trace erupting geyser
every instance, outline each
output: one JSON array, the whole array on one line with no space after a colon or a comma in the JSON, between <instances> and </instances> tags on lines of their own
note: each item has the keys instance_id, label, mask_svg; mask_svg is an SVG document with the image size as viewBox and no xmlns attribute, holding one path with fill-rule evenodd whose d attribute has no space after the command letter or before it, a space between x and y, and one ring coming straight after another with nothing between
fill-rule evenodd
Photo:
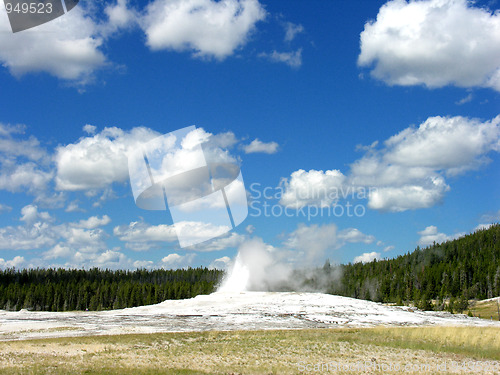
<instances>
[{"instance_id":1,"label":"erupting geyser","mask_svg":"<svg viewBox=\"0 0 500 375\"><path fill-rule=\"evenodd\" d=\"M217 292L233 292L256 291L271 291L275 285L285 282L290 276L292 269L290 265L280 262L279 255L271 246L267 245L259 238L255 238L242 244L234 261L228 270L227 274Z\"/></svg>"}]
</instances>

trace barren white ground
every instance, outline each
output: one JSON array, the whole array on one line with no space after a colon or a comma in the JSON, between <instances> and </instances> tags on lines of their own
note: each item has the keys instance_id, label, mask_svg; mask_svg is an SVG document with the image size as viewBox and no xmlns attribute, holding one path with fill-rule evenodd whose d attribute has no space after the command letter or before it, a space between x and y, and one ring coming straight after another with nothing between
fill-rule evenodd
<instances>
[{"instance_id":1,"label":"barren white ground","mask_svg":"<svg viewBox=\"0 0 500 375\"><path fill-rule=\"evenodd\" d=\"M485 326L500 326L500 322L482 320L461 315L454 315L444 312L425 312L403 307L386 306L381 304L339 296L316 293L233 292L218 292L185 300L168 300L156 305L101 312L32 312L24 310L17 312L0 311L0 340L15 340L32 338L113 334L221 330L284 329L372 326L381 325L454 325Z\"/></svg>"}]
</instances>

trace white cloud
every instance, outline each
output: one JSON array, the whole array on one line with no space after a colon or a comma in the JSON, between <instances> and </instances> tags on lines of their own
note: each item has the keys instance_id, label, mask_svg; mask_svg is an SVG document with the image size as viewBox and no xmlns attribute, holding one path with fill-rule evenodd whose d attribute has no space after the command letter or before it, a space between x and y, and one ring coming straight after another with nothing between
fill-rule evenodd
<instances>
[{"instance_id":1,"label":"white cloud","mask_svg":"<svg viewBox=\"0 0 500 375\"><path fill-rule=\"evenodd\" d=\"M248 234L252 234L255 230L255 226L254 226L250 224L251 225L247 225L247 228L246 226L245 230Z\"/></svg>"},{"instance_id":2,"label":"white cloud","mask_svg":"<svg viewBox=\"0 0 500 375\"><path fill-rule=\"evenodd\" d=\"M142 222L132 222L128 225L124 225L116 226L113 230L113 234L122 241L126 242L126 247L136 250L148 250L153 247L157 246L157 242L174 242L178 239L173 225L159 224L161 225L152 225Z\"/></svg>"},{"instance_id":3,"label":"white cloud","mask_svg":"<svg viewBox=\"0 0 500 375\"><path fill-rule=\"evenodd\" d=\"M372 252L368 253L363 253L362 255L354 257L353 263L358 263L362 262L363 263L367 263L371 262L376 259L380 259L381 254L377 252Z\"/></svg>"},{"instance_id":4,"label":"white cloud","mask_svg":"<svg viewBox=\"0 0 500 375\"><path fill-rule=\"evenodd\" d=\"M27 205L22 208L21 211L22 216L19 220L26 222L26 224L31 225L37 221L51 221L52 219L49 213L47 212L39 212L37 206L33 205Z\"/></svg>"},{"instance_id":5,"label":"white cloud","mask_svg":"<svg viewBox=\"0 0 500 375\"><path fill-rule=\"evenodd\" d=\"M258 139L254 139L250 144L243 146L243 149L246 154L253 153L260 153L273 154L277 152L279 147L278 143L274 142L263 142Z\"/></svg>"},{"instance_id":6,"label":"white cloud","mask_svg":"<svg viewBox=\"0 0 500 375\"><path fill-rule=\"evenodd\" d=\"M98 216L94 216L87 218L89 219L81 220L77 223L72 225L78 228L90 229L94 229L108 224L112 221L108 215L103 215L100 219Z\"/></svg>"},{"instance_id":7,"label":"white cloud","mask_svg":"<svg viewBox=\"0 0 500 375\"><path fill-rule=\"evenodd\" d=\"M73 255L74 252L73 252L69 246L67 246L60 244L56 244L54 247L47 251L43 253L43 259L48 260L60 258L67 258Z\"/></svg>"},{"instance_id":8,"label":"white cloud","mask_svg":"<svg viewBox=\"0 0 500 375\"><path fill-rule=\"evenodd\" d=\"M455 239L464 235L464 233L457 233L451 236L439 232L437 227L432 225L417 233L421 236L418 242L419 246L427 246L431 245L435 243L440 243L451 240Z\"/></svg>"},{"instance_id":9,"label":"white cloud","mask_svg":"<svg viewBox=\"0 0 500 375\"><path fill-rule=\"evenodd\" d=\"M97 127L89 124L87 124L83 126L82 130L88 134L93 135L96 133Z\"/></svg>"},{"instance_id":10,"label":"white cloud","mask_svg":"<svg viewBox=\"0 0 500 375\"><path fill-rule=\"evenodd\" d=\"M287 42L291 42L295 37L297 35L303 32L304 31L304 27L300 24L295 24L291 22L288 22L284 25L285 29L285 36L284 40Z\"/></svg>"},{"instance_id":11,"label":"white cloud","mask_svg":"<svg viewBox=\"0 0 500 375\"><path fill-rule=\"evenodd\" d=\"M254 29L257 22L265 18L266 12L257 0L227 0L223 1L203 0L155 0L147 6L145 15L140 22L141 26L146 34L146 44L153 50L169 49L177 51L190 50L197 57L214 57L221 60L233 54L235 50L247 43L249 36Z\"/></svg>"},{"instance_id":12,"label":"white cloud","mask_svg":"<svg viewBox=\"0 0 500 375\"><path fill-rule=\"evenodd\" d=\"M23 268L25 267L27 263L24 258L25 257L19 256L15 256L12 260L8 260L6 261L2 258L0 258L0 269L13 268L20 269L18 268Z\"/></svg>"},{"instance_id":13,"label":"white cloud","mask_svg":"<svg viewBox=\"0 0 500 375\"><path fill-rule=\"evenodd\" d=\"M129 263L128 258L122 253L118 251L110 250L106 250L98 255L95 259L95 264L101 267L108 267L111 265L121 266L119 265Z\"/></svg>"},{"instance_id":14,"label":"white cloud","mask_svg":"<svg viewBox=\"0 0 500 375\"><path fill-rule=\"evenodd\" d=\"M18 164L9 161L2 163L2 167L0 173L0 189L6 190L12 192L17 192L21 190L26 190L33 193L46 189L47 185L53 178L53 172L42 170L36 163L30 162Z\"/></svg>"},{"instance_id":15,"label":"white cloud","mask_svg":"<svg viewBox=\"0 0 500 375\"><path fill-rule=\"evenodd\" d=\"M93 71L107 64L106 58L100 49L104 41L98 34L98 27L85 12L82 6L78 6L63 16L35 28L12 34L6 12L4 7L0 7L0 63L16 76L21 76L27 73L38 72L45 72L62 79L86 83L92 75Z\"/></svg>"},{"instance_id":16,"label":"white cloud","mask_svg":"<svg viewBox=\"0 0 500 375\"><path fill-rule=\"evenodd\" d=\"M22 125L5 125L0 123L0 189L15 192L26 190L31 193L40 194L46 189L47 185L53 177L53 173L50 169L50 156L44 148L40 146L40 142L33 136L23 139L26 127Z\"/></svg>"},{"instance_id":17,"label":"white cloud","mask_svg":"<svg viewBox=\"0 0 500 375\"><path fill-rule=\"evenodd\" d=\"M491 224L481 224L477 225L475 229L474 230L474 231L485 230L490 228L493 224L489 223Z\"/></svg>"},{"instance_id":18,"label":"white cloud","mask_svg":"<svg viewBox=\"0 0 500 375\"><path fill-rule=\"evenodd\" d=\"M292 52L279 52L275 50L270 53L263 53L259 54L260 57L264 57L269 59L270 61L278 63L284 63L289 66L293 68L299 68L302 64L302 47L297 50Z\"/></svg>"},{"instance_id":19,"label":"white cloud","mask_svg":"<svg viewBox=\"0 0 500 375\"><path fill-rule=\"evenodd\" d=\"M189 247L189 249L200 251L215 251L238 246L243 240L243 236L233 233L222 236L228 232L229 228L222 226L218 226L202 222L189 222L185 221L176 223L175 226L162 224L158 225L152 225L142 222L132 222L128 225L115 226L113 234L126 243L126 247L138 251L142 251L161 246L160 245L165 242L170 243L178 243L177 230L179 230L184 239L209 238L213 239ZM196 243L196 241L191 242Z\"/></svg>"},{"instance_id":20,"label":"white cloud","mask_svg":"<svg viewBox=\"0 0 500 375\"><path fill-rule=\"evenodd\" d=\"M209 144L211 148L219 148L226 149L230 148L235 145L238 141L238 140L233 132L229 131L227 132L212 135L208 140L208 144Z\"/></svg>"},{"instance_id":21,"label":"white cloud","mask_svg":"<svg viewBox=\"0 0 500 375\"><path fill-rule=\"evenodd\" d=\"M441 201L445 192L450 189L441 179L434 180L426 186L418 185L409 185L394 187L380 187L371 191L369 197L368 207L372 209L383 211L398 212L409 210L432 207Z\"/></svg>"},{"instance_id":22,"label":"white cloud","mask_svg":"<svg viewBox=\"0 0 500 375\"><path fill-rule=\"evenodd\" d=\"M417 127L409 127L386 140L381 147L377 149L378 143L364 149L365 155L350 165L350 173L346 176L337 170L325 171L309 171L299 170L292 173L289 179L283 179L284 192L280 201L285 206L298 208L310 205L324 207L334 204L341 198L363 199L368 197L368 206L373 209L394 212L431 207L439 203L450 188L444 177L457 175L476 169L489 162L488 153L500 151L500 116L486 122L462 117L437 117L429 118Z\"/></svg>"},{"instance_id":23,"label":"white cloud","mask_svg":"<svg viewBox=\"0 0 500 375\"><path fill-rule=\"evenodd\" d=\"M241 235L234 232L224 233L216 238L187 247L185 248L193 250L205 252L212 251L218 251L230 248L236 248L242 244L246 238L244 235Z\"/></svg>"},{"instance_id":24,"label":"white cloud","mask_svg":"<svg viewBox=\"0 0 500 375\"><path fill-rule=\"evenodd\" d=\"M449 174L457 174L476 167L485 161L484 155L490 151L500 151L500 115L490 121L482 122L478 120L461 117L436 117L429 118L417 128L408 128L388 139L385 143L387 150L383 158L389 163L412 168L418 167L429 168L436 170L444 170Z\"/></svg>"},{"instance_id":25,"label":"white cloud","mask_svg":"<svg viewBox=\"0 0 500 375\"><path fill-rule=\"evenodd\" d=\"M338 237L341 240L345 242L356 243L361 243L370 244L374 242L376 238L372 235L367 235L355 228L348 228L339 232Z\"/></svg>"},{"instance_id":26,"label":"white cloud","mask_svg":"<svg viewBox=\"0 0 500 375\"><path fill-rule=\"evenodd\" d=\"M27 250L40 248L54 245L58 236L50 222L52 219L48 213L44 212L40 213L35 206L29 205L22 208L22 215L21 219L25 225L13 226L9 226L0 228L0 249L11 250Z\"/></svg>"},{"instance_id":27,"label":"white cloud","mask_svg":"<svg viewBox=\"0 0 500 375\"><path fill-rule=\"evenodd\" d=\"M137 148L144 143L159 135L159 134L149 129L141 127L126 131L115 127L106 128L101 132L92 136L81 138L77 143L56 147L55 159L57 170L56 180L57 188L63 190L81 190L105 188L115 182L125 182L128 178L128 165L127 152Z\"/></svg>"},{"instance_id":28,"label":"white cloud","mask_svg":"<svg viewBox=\"0 0 500 375\"><path fill-rule=\"evenodd\" d=\"M391 85L425 85L430 88L454 85L461 87L490 87L500 92L500 12L491 13L488 9L475 7L472 2L465 0L433 0L417 1L391 0L381 7L376 20L367 23L361 35L361 52L358 59L358 65L369 67L373 65L372 76Z\"/></svg>"},{"instance_id":29,"label":"white cloud","mask_svg":"<svg viewBox=\"0 0 500 375\"><path fill-rule=\"evenodd\" d=\"M136 11L132 8L128 6L128 0L117 0L116 3L108 4L104 10L104 11L109 21L101 26L101 33L104 35L108 35L113 33L121 29L126 29L131 27L135 25L138 21L139 16Z\"/></svg>"},{"instance_id":30,"label":"white cloud","mask_svg":"<svg viewBox=\"0 0 500 375\"><path fill-rule=\"evenodd\" d=\"M16 135L24 135L26 127L22 125L11 126L0 123L0 153L7 155L12 158L23 157L32 161L40 161L44 163L48 163L48 155L45 149L40 146L39 140L32 136L24 140L15 138Z\"/></svg>"},{"instance_id":31,"label":"white cloud","mask_svg":"<svg viewBox=\"0 0 500 375\"><path fill-rule=\"evenodd\" d=\"M21 209L21 214L20 221L24 224L16 226L8 226L0 228L0 249L17 250L27 250L51 248L42 254L45 259L52 259L63 256L62 254L75 256L76 252L89 255L99 253L107 248L106 239L110 236L103 230L96 227L104 224L111 220L105 214L102 218L94 217L78 222L71 222L59 224L54 224L56 219L47 212L43 212L39 211L37 206L33 205L27 205Z\"/></svg>"},{"instance_id":32,"label":"white cloud","mask_svg":"<svg viewBox=\"0 0 500 375\"><path fill-rule=\"evenodd\" d=\"M79 207L79 203L76 199L75 201L70 202L65 210L65 212L85 212L85 210Z\"/></svg>"},{"instance_id":33,"label":"white cloud","mask_svg":"<svg viewBox=\"0 0 500 375\"><path fill-rule=\"evenodd\" d=\"M236 142L235 135L229 132L214 135L198 128L190 132L177 144L174 136L156 138L161 135L149 128L139 127L126 131L116 127L108 127L98 133L81 138L75 143L57 147L54 158L57 170L55 181L57 190L69 191L86 190L88 196L97 195L99 189L103 189L103 194L93 205L97 207L107 200L114 197L114 193L111 187L112 183L121 183L129 181L128 154L133 151L140 150L144 144L155 139L153 142L169 142L173 143L165 146L165 154L160 162L156 163L157 168L151 170L157 181L208 163L226 163L237 164L237 160L226 150L220 145L231 146ZM185 188L175 191L174 185L170 185L169 198L173 202L174 198L181 199L188 193L195 194L191 191L187 192ZM93 127L86 130L94 131Z\"/></svg>"},{"instance_id":34,"label":"white cloud","mask_svg":"<svg viewBox=\"0 0 500 375\"><path fill-rule=\"evenodd\" d=\"M171 268L169 269L181 268L191 266L195 256L193 253L184 255L180 255L176 253L172 253L162 258L161 263L164 268Z\"/></svg>"},{"instance_id":35,"label":"white cloud","mask_svg":"<svg viewBox=\"0 0 500 375\"><path fill-rule=\"evenodd\" d=\"M229 266L231 262L231 259L227 256L223 256L223 257L215 259L215 260L211 262L210 266L207 268L212 269L217 269L226 270Z\"/></svg>"},{"instance_id":36,"label":"white cloud","mask_svg":"<svg viewBox=\"0 0 500 375\"><path fill-rule=\"evenodd\" d=\"M292 173L289 182L286 178L282 182L284 188L284 192L280 200L281 204L288 207L299 208L309 205L314 205L322 207L326 207L336 202L339 197L339 192L343 187L345 183L345 177L339 170L330 170L324 171L311 170L307 172L301 169Z\"/></svg>"}]
</instances>

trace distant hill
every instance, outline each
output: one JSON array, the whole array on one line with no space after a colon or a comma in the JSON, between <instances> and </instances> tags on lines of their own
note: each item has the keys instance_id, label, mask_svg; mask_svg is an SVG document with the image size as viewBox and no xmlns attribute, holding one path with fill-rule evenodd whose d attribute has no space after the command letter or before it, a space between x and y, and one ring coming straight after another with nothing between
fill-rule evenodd
<instances>
[{"instance_id":1,"label":"distant hill","mask_svg":"<svg viewBox=\"0 0 500 375\"><path fill-rule=\"evenodd\" d=\"M420 308L428 309L433 308L442 309L449 306L442 301L445 299L451 302L451 309L466 310L467 300L492 298L500 295L500 225L496 224L487 229L479 230L466 236L422 249L418 248L414 251L393 259L373 261L365 264L361 263L342 265L341 280L330 278L327 288L328 293L381 302L391 302L399 304L412 301ZM333 271L328 262L320 271L328 275Z\"/></svg>"}]
</instances>

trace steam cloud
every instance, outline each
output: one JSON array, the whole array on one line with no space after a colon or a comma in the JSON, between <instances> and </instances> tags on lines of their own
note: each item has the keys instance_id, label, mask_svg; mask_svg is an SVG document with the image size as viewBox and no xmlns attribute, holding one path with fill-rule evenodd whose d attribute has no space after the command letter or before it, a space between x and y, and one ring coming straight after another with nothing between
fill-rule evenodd
<instances>
[{"instance_id":1,"label":"steam cloud","mask_svg":"<svg viewBox=\"0 0 500 375\"><path fill-rule=\"evenodd\" d=\"M329 283L339 281L341 274L341 267L333 267L327 272L317 268L313 268L297 269L293 264L311 264L311 253L303 252L298 253L284 249L278 249L266 244L259 238L254 238L245 242L239 247L237 255L231 264L217 292L271 291L313 291L326 292ZM313 246L314 258L324 260L325 250L318 251L317 246Z\"/></svg>"}]
</instances>

